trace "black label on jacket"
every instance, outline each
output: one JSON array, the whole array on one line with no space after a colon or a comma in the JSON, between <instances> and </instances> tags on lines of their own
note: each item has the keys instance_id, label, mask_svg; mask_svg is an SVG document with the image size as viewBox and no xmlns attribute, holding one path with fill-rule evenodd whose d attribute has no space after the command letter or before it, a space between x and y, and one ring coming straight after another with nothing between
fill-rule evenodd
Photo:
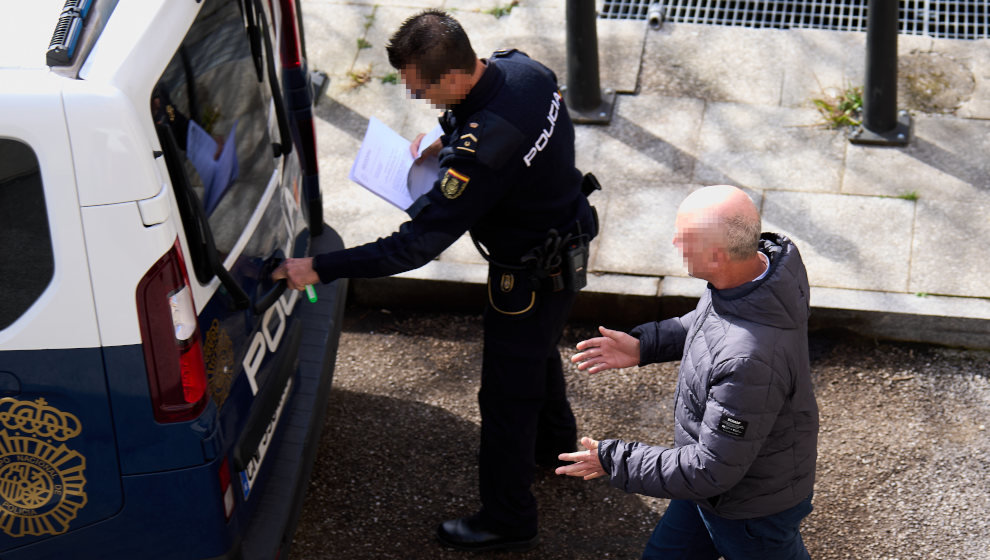
<instances>
[{"instance_id":1,"label":"black label on jacket","mask_svg":"<svg viewBox=\"0 0 990 560\"><path fill-rule=\"evenodd\" d=\"M748 422L736 419L731 417L726 414L723 414L719 422L718 427L719 430L729 435L736 437L744 437Z\"/></svg>"}]
</instances>

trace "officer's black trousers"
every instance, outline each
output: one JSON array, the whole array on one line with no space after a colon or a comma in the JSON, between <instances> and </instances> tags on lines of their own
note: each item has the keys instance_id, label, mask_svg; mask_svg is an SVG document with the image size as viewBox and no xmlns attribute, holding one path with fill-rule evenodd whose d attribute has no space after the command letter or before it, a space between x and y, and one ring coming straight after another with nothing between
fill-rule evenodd
<instances>
[{"instance_id":1,"label":"officer's black trousers","mask_svg":"<svg viewBox=\"0 0 990 560\"><path fill-rule=\"evenodd\" d=\"M530 489L534 477L535 461L555 460L557 453L574 450L577 435L574 417L567 399L558 343L575 297L570 291L537 293L535 306L528 312L517 315L502 314L488 305L484 317L484 341L482 375L479 403L482 421L479 472L480 492L482 503L481 518L499 532L521 536L531 536L537 529L537 505Z\"/></svg>"}]
</instances>

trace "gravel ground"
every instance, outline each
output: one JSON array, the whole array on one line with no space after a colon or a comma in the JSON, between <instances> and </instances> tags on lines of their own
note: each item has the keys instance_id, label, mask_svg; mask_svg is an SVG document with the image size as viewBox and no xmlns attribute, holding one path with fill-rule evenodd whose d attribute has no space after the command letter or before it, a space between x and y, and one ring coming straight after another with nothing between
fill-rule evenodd
<instances>
[{"instance_id":1,"label":"gravel ground","mask_svg":"<svg viewBox=\"0 0 990 560\"><path fill-rule=\"evenodd\" d=\"M296 559L436 559L455 558L548 559L636 559L667 501L626 494L599 480L586 482L539 471L533 488L540 506L541 546L527 553L463 553L440 548L433 536L439 521L472 513L478 508L475 457L479 427L476 399L480 364L481 320L477 315L423 314L351 308L347 315L324 434L292 552ZM803 523L803 536L813 559L990 559L990 433L990 352L876 342L837 332L812 333L812 367L821 414L818 473L813 512ZM571 402L579 424L579 434L669 444L672 440L672 404L677 362L588 376L566 362ZM569 357L576 342L595 334L594 325L573 324L565 333L560 352ZM607 325L626 330L633 325Z\"/></svg>"}]
</instances>

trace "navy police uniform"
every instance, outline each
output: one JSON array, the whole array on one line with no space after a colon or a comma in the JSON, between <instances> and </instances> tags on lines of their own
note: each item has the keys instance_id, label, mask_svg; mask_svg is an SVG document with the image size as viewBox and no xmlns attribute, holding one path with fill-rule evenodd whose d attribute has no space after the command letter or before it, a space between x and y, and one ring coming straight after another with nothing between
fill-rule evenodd
<instances>
[{"instance_id":1,"label":"navy police uniform","mask_svg":"<svg viewBox=\"0 0 990 560\"><path fill-rule=\"evenodd\" d=\"M488 302L484 316L484 350L479 403L482 421L479 472L483 522L503 534L529 536L536 532L537 514L535 500L530 491L535 463L555 464L557 453L573 450L576 439L575 421L566 396L560 356L557 345L576 293L555 283L548 276L559 237L580 236L587 242L598 232L594 212L582 190L582 173L575 167L574 130L552 71L516 50L496 52L468 96L441 117L444 133L440 157L441 174L432 189L409 208L411 219L390 236L362 246L314 257L314 268L324 283L339 277L381 277L413 269L428 263L468 230L489 260Z\"/></svg>"}]
</instances>

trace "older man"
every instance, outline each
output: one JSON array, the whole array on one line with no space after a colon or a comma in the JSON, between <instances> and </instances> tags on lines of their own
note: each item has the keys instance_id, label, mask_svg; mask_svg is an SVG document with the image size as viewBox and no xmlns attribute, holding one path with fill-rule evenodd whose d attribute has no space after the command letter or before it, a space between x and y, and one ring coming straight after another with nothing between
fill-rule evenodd
<instances>
[{"instance_id":1,"label":"older man","mask_svg":"<svg viewBox=\"0 0 990 560\"><path fill-rule=\"evenodd\" d=\"M798 524L810 511L817 453L818 411L810 376L807 337L810 285L797 247L784 235L763 233L757 208L744 192L730 185L702 188L687 197L678 210L674 243L682 253L690 274L709 282L696 308L685 316L641 325L628 334L600 327L601 336L580 342L572 360L589 373L681 359L675 402L674 447L668 447L616 440L581 439L586 451L561 454L560 459L576 463L558 468L557 473L590 479L608 474L611 484L628 492L672 499L642 554L645 559L808 559Z\"/></svg>"}]
</instances>

